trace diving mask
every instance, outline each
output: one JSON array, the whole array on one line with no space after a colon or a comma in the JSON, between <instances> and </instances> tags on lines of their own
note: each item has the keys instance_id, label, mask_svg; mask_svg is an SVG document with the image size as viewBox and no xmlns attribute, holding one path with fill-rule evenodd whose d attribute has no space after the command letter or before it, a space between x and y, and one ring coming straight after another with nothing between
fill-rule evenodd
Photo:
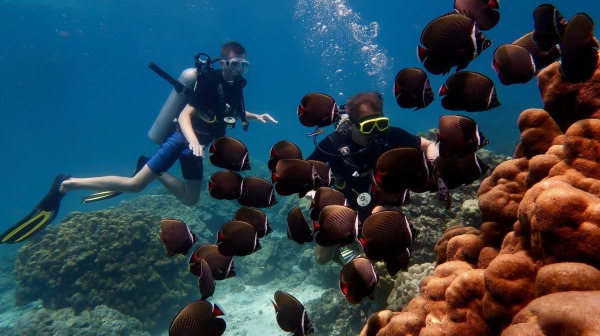
<instances>
[{"instance_id":1,"label":"diving mask","mask_svg":"<svg viewBox=\"0 0 600 336\"><path fill-rule=\"evenodd\" d=\"M368 135L372 133L376 128L380 132L384 131L388 129L390 124L389 122L389 118L381 116L379 113L375 115L371 115L364 118L359 121L360 122L355 123L356 126L362 134Z\"/></svg>"},{"instance_id":2,"label":"diving mask","mask_svg":"<svg viewBox=\"0 0 600 336\"><path fill-rule=\"evenodd\" d=\"M242 74L248 71L250 67L250 62L249 62L245 59L241 57L233 57L231 58L225 61L225 62L230 69L235 72Z\"/></svg>"}]
</instances>

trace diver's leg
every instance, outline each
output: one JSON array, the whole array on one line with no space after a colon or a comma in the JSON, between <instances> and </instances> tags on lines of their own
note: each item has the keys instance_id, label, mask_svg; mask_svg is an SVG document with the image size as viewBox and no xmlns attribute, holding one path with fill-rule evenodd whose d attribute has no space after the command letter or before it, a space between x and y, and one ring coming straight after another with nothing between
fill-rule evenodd
<instances>
[{"instance_id":1,"label":"diver's leg","mask_svg":"<svg viewBox=\"0 0 600 336\"><path fill-rule=\"evenodd\" d=\"M60 190L63 194L73 190L83 189L102 190L106 190L132 193L141 191L154 180L157 176L149 169L148 165L145 165L137 174L132 177L114 176L108 176L85 178L70 178L64 181L61 185Z\"/></svg>"},{"instance_id":2,"label":"diver's leg","mask_svg":"<svg viewBox=\"0 0 600 336\"><path fill-rule=\"evenodd\" d=\"M182 203L188 206L192 206L198 203L201 191L202 180L192 180L188 179L180 180L167 173L161 175L163 176L159 176L159 180L163 185L167 189Z\"/></svg>"},{"instance_id":3,"label":"diver's leg","mask_svg":"<svg viewBox=\"0 0 600 336\"><path fill-rule=\"evenodd\" d=\"M331 261L332 261L333 258L337 250L337 246L324 247L317 244L315 247L315 258L318 264L325 264Z\"/></svg>"},{"instance_id":4,"label":"diver's leg","mask_svg":"<svg viewBox=\"0 0 600 336\"><path fill-rule=\"evenodd\" d=\"M183 176L183 180L178 179L168 173L164 173L159 177L159 181L180 201L185 205L192 206L198 203L200 195L203 175L203 158L192 154L193 153L188 153L179 155L179 160Z\"/></svg>"}]
</instances>

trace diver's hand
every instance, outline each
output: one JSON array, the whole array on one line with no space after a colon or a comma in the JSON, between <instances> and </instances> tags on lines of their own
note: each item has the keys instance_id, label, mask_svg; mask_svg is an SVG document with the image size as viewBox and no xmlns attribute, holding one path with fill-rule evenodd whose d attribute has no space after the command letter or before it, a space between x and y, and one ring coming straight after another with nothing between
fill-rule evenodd
<instances>
[{"instance_id":1,"label":"diver's hand","mask_svg":"<svg viewBox=\"0 0 600 336\"><path fill-rule=\"evenodd\" d=\"M268 121L275 123L278 123L278 121L273 118L273 117L266 113L262 114L258 114L256 115L256 119L262 122L262 123L266 123Z\"/></svg>"},{"instance_id":2,"label":"diver's hand","mask_svg":"<svg viewBox=\"0 0 600 336\"><path fill-rule=\"evenodd\" d=\"M194 144L190 143L189 145L189 149L192 150L193 155L197 156L198 157L204 157L204 148L205 146L198 143Z\"/></svg>"}]
</instances>

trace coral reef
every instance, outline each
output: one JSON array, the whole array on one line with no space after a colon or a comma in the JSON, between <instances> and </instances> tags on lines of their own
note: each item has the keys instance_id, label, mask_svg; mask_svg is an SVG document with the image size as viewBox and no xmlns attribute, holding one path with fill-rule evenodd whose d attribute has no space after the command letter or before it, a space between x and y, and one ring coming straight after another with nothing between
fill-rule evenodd
<instances>
[{"instance_id":1,"label":"coral reef","mask_svg":"<svg viewBox=\"0 0 600 336\"><path fill-rule=\"evenodd\" d=\"M299 245L288 239L284 233L278 232L274 232L261 239L262 250L247 256L235 258L235 266L237 275L244 278L245 285L259 285L267 283L277 279L285 279L290 283L301 283L308 279L318 279L326 287L336 285L341 267L333 263L325 265L315 265L314 246L310 244Z\"/></svg>"},{"instance_id":2,"label":"coral reef","mask_svg":"<svg viewBox=\"0 0 600 336\"><path fill-rule=\"evenodd\" d=\"M18 305L41 298L45 307L52 309L71 308L78 313L103 304L140 320L146 328L154 328L158 321L164 321L164 315L173 316L179 311L182 302L198 294L186 268L187 260L184 256L169 258L159 238L159 216L140 211L130 212L117 209L84 213L71 213L58 225L47 228L45 233L28 240L18 252L15 270L15 275L19 287L15 296Z\"/></svg>"},{"instance_id":3,"label":"coral reef","mask_svg":"<svg viewBox=\"0 0 600 336\"><path fill-rule=\"evenodd\" d=\"M515 158L502 163L482 182L478 192L481 224L474 227L451 226L440 238L435 247L437 261L434 273L421 281L419 294L398 312L387 310L371 315L360 335L523 335L578 334L598 334L600 326L595 316L600 300L599 284L600 250L600 136L600 69L588 82L569 84L561 76L557 62L539 73L538 82L545 109L529 109L522 112L518 122L521 133L521 141L515 151Z\"/></svg>"},{"instance_id":4,"label":"coral reef","mask_svg":"<svg viewBox=\"0 0 600 336\"><path fill-rule=\"evenodd\" d=\"M452 206L450 210L446 210L436 194L428 192L422 193L410 193L412 203L401 208L409 220L420 232L412 246L411 264L421 264L431 262L436 259L433 248L441 235L450 227L459 225L464 226L478 226L481 221L481 213L477 205L477 192L483 179L488 176L489 172L478 181L451 190L452 200ZM478 151L478 155L490 168L490 173L502 162L509 158L483 149Z\"/></svg>"},{"instance_id":5,"label":"coral reef","mask_svg":"<svg viewBox=\"0 0 600 336\"><path fill-rule=\"evenodd\" d=\"M518 336L526 334L531 335L596 335L600 334L600 321L596 318L589 318L597 315L598 308L600 305L600 291L582 292L572 291L574 292L563 292L546 295L534 300L530 303L514 317L512 324L504 331L502 335L507 336Z\"/></svg>"},{"instance_id":6,"label":"coral reef","mask_svg":"<svg viewBox=\"0 0 600 336\"><path fill-rule=\"evenodd\" d=\"M372 301L367 299L356 305L352 305L340 294L339 289L330 288L321 297L315 300L307 302L305 306L310 315L312 322L316 326L318 334L335 336L356 335L363 323L362 321L366 320L370 313L382 308L372 308Z\"/></svg>"},{"instance_id":7,"label":"coral reef","mask_svg":"<svg viewBox=\"0 0 600 336\"><path fill-rule=\"evenodd\" d=\"M410 266L406 272L399 272L397 277L394 281L392 290L387 299L387 309L389 310L398 311L403 307L419 293L419 284L423 278L432 274L434 267L434 263L425 263L423 264L417 264Z\"/></svg>"},{"instance_id":8,"label":"coral reef","mask_svg":"<svg viewBox=\"0 0 600 336\"><path fill-rule=\"evenodd\" d=\"M152 335L144 330L142 324L139 320L125 315L104 305L100 305L89 311L84 311L78 314L71 308L64 308L57 310L49 310L42 307L22 317L16 321L12 330L5 334L7 336L67 336L71 335L86 336L148 336Z\"/></svg>"},{"instance_id":9,"label":"coral reef","mask_svg":"<svg viewBox=\"0 0 600 336\"><path fill-rule=\"evenodd\" d=\"M560 72L560 62L554 62L538 74L538 82L545 110L559 126L561 130L565 131L570 125L579 120L589 118L600 118L600 97L597 90L600 86L600 68L599 66L591 78L584 82L576 84L572 84L565 80Z\"/></svg>"}]
</instances>

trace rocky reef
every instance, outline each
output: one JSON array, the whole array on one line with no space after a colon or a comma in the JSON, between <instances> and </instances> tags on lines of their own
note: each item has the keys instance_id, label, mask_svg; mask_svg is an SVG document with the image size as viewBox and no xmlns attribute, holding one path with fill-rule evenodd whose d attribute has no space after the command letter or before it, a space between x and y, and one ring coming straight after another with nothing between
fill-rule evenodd
<instances>
[{"instance_id":1,"label":"rocky reef","mask_svg":"<svg viewBox=\"0 0 600 336\"><path fill-rule=\"evenodd\" d=\"M556 335L565 333L583 335L600 334L600 323L596 317L600 298L600 188L600 69L586 82L572 84L563 80L557 61L538 75L538 83L545 109L529 109L522 112L518 121L522 137L513 159L503 162L481 184L478 191L478 202L482 221L475 227L458 225L448 228L435 245L436 265L434 272L420 282L420 294L403 307L401 312L386 310L371 315L360 335Z\"/></svg>"},{"instance_id":2,"label":"rocky reef","mask_svg":"<svg viewBox=\"0 0 600 336\"><path fill-rule=\"evenodd\" d=\"M148 336L152 335L145 331L140 321L134 318L125 315L104 305L100 305L89 311L82 311L79 315L71 308L64 308L56 310L51 310L40 307L17 320L11 330L6 332L5 336L56 336L60 335L99 336Z\"/></svg>"},{"instance_id":3,"label":"rocky reef","mask_svg":"<svg viewBox=\"0 0 600 336\"><path fill-rule=\"evenodd\" d=\"M138 319L149 329L156 326L157 322L164 320L164 314L175 315L181 307L181 302L195 294L193 278L186 267L187 259L182 256L169 258L159 237L160 230L159 223L160 217L140 210L130 212L119 209L112 209L85 213L71 213L58 225L47 228L43 235L39 235L26 242L18 253L15 268L15 278L19 286L15 295L17 305L40 299L45 307L51 309L72 308L76 314L104 305Z\"/></svg>"}]
</instances>

